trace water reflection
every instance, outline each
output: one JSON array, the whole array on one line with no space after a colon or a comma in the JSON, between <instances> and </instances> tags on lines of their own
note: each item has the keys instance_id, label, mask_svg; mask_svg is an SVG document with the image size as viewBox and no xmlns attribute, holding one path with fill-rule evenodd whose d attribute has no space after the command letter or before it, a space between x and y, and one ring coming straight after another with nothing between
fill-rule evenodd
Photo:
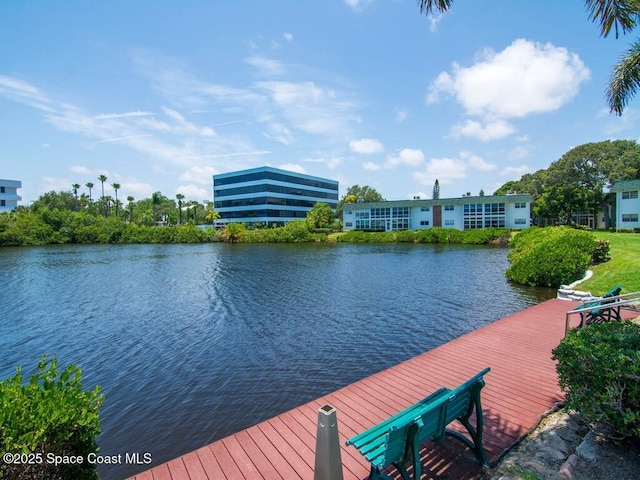
<instances>
[{"instance_id":1,"label":"water reflection","mask_svg":"<svg viewBox=\"0 0 640 480\"><path fill-rule=\"evenodd\" d=\"M152 452L155 465L234 432L418 354L486 324L552 296L554 292L510 285L504 278L507 250L499 248L415 245L217 245L187 245L73 246L0 250L0 376L12 375L17 364L32 369L41 355L57 352L61 364L75 363L83 367L85 387L101 384L106 398L102 413L101 453ZM100 469L102 479L111 480L134 474L148 466L116 465Z\"/></svg>"}]
</instances>

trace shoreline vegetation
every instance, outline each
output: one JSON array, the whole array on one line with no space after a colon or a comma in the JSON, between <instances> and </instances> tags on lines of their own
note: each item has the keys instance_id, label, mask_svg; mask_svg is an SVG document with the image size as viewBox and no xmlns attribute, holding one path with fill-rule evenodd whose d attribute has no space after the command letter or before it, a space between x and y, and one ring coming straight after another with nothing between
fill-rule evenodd
<instances>
[{"instance_id":1,"label":"shoreline vegetation","mask_svg":"<svg viewBox=\"0 0 640 480\"><path fill-rule=\"evenodd\" d=\"M589 231L568 227L532 227L520 232L502 228L491 228L460 231L455 229L436 228L414 231L410 230L390 232L370 231L358 231L341 232L334 228L319 228L307 219L290 222L282 227L265 227L249 229L238 223L229 224L223 228L213 228L212 224L198 226L192 221L179 225L145 225L128 221L123 218L62 209L41 208L34 211L17 211L0 214L0 246L36 246L70 244L183 244L223 242L232 243L407 243L489 245L509 246L513 248L510 257L511 266L506 275L513 281L523 284L556 288L582 278L587 268L593 268L594 276L580 286L595 295L603 294L616 284L622 284L625 292L640 291L640 280L636 273L640 266L640 235L629 232Z\"/></svg>"}]
</instances>

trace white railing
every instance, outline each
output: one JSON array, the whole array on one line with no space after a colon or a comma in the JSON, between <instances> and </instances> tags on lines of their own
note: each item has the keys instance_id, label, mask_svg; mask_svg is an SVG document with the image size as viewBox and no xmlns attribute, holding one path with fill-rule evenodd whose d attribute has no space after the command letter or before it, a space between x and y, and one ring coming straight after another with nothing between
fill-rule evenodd
<instances>
[{"instance_id":1,"label":"white railing","mask_svg":"<svg viewBox=\"0 0 640 480\"><path fill-rule=\"evenodd\" d=\"M577 314L581 314L581 321L579 327L585 326L586 322L586 315L591 312L601 310L617 309L618 311L625 308L631 310L640 306L640 292L634 292L610 297L600 297L583 301L581 305L566 313L565 336L569 332L571 315ZM590 303L592 306L587 307Z\"/></svg>"}]
</instances>

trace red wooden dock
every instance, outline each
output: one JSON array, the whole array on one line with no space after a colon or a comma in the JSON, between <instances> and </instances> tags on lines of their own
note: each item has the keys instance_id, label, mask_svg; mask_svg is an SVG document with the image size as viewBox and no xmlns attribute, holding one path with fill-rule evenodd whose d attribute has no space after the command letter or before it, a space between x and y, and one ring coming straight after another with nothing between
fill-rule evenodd
<instances>
[{"instance_id":1,"label":"red wooden dock","mask_svg":"<svg viewBox=\"0 0 640 480\"><path fill-rule=\"evenodd\" d=\"M418 401L441 386L455 387L485 367L490 367L482 394L482 403L485 419L484 444L491 463L495 462L536 425L540 417L563 399L550 353L563 337L565 326L565 313L578 304L566 301L553 299L500 320L430 351L261 423L132 477L136 480L186 480L263 478L268 479L313 479L314 456L319 408L326 404L334 405L337 411L344 479L363 479L368 475L369 465L354 448L343 446L347 439ZM480 471L471 451L459 441L448 438L442 446L428 446L423 450L424 478L473 479Z\"/></svg>"}]
</instances>

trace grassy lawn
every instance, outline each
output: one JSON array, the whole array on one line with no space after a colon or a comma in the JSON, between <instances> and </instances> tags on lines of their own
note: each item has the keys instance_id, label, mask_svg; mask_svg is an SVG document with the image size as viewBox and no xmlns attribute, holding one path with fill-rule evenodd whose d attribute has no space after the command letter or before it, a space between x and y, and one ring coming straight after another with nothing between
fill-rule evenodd
<instances>
[{"instance_id":1,"label":"grassy lawn","mask_svg":"<svg viewBox=\"0 0 640 480\"><path fill-rule=\"evenodd\" d=\"M623 286L622 294L640 291L640 234L602 232L598 231L593 233L597 238L610 241L610 248L611 260L602 264L592 267L593 273L592 278L576 287L581 290L590 292L595 295L602 295L618 284Z\"/></svg>"}]
</instances>

